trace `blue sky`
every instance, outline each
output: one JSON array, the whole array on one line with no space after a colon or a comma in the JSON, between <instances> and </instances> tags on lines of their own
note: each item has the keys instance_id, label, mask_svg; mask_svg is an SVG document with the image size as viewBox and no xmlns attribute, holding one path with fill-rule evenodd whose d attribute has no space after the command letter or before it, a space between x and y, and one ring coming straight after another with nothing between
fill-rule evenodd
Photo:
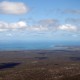
<instances>
[{"instance_id":1,"label":"blue sky","mask_svg":"<svg viewBox=\"0 0 80 80\"><path fill-rule=\"evenodd\" d=\"M79 41L80 39L80 1L78 0L0 0L0 41L19 41L17 40L26 41L40 41L38 40L45 41L45 40L48 41L52 40L54 41L58 40L59 41Z\"/></svg>"}]
</instances>

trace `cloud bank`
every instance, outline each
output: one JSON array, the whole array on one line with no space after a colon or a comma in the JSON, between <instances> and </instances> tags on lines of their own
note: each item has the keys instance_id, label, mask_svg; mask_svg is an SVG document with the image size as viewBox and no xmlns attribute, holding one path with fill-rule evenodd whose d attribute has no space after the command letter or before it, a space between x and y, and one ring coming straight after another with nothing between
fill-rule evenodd
<instances>
[{"instance_id":1,"label":"cloud bank","mask_svg":"<svg viewBox=\"0 0 80 80\"><path fill-rule=\"evenodd\" d=\"M59 24L55 22L53 21L55 20L51 20L50 18L50 20L48 19L44 20L40 20L38 23L30 25L28 25L30 24L25 21L20 21L12 23L4 22L5 21L0 21L0 32L7 31L13 31L17 30L21 30L25 31L23 30L30 31L38 31L39 32L43 31L46 32L44 31L50 32L50 31L54 32L54 30L57 31L61 31L59 30L64 31L68 31L73 32L71 31L75 32L79 31L78 27L74 25L68 24L66 24L62 25L64 24ZM49 22L46 23L46 21L48 21L49 20ZM44 26L43 24L44 22ZM39 22L40 22L40 23L39 24Z\"/></svg>"}]
</instances>

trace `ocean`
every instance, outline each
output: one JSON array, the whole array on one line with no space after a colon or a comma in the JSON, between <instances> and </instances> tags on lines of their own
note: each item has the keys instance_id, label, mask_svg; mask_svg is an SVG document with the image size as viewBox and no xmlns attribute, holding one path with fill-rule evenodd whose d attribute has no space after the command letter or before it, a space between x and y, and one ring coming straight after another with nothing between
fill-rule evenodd
<instances>
[{"instance_id":1,"label":"ocean","mask_svg":"<svg viewBox=\"0 0 80 80\"><path fill-rule=\"evenodd\" d=\"M0 50L38 50L51 49L55 49L53 48L60 46L58 47L67 46L80 46L80 42L76 41L77 42L73 41L74 42L70 41L55 41L57 42L53 41L46 41L34 42L30 42L24 41L26 42L17 41L19 42L1 42L0 45Z\"/></svg>"}]
</instances>

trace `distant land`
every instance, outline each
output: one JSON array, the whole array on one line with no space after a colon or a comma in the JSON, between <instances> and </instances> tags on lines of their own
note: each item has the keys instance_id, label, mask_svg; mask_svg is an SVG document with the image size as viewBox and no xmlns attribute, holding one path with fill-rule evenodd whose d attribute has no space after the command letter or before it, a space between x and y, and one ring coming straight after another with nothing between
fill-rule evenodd
<instances>
[{"instance_id":1,"label":"distant land","mask_svg":"<svg viewBox=\"0 0 80 80\"><path fill-rule=\"evenodd\" d=\"M20 51L21 50L7 51L0 51L0 80L79 80L80 78L80 47L76 47L78 48L72 48L60 50L22 50Z\"/></svg>"}]
</instances>

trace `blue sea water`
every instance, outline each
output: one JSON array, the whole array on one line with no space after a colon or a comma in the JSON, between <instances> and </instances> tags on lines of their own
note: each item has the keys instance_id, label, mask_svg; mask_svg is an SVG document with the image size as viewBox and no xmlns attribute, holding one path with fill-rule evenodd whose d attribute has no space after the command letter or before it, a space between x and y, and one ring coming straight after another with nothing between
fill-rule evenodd
<instances>
[{"instance_id":1,"label":"blue sea water","mask_svg":"<svg viewBox=\"0 0 80 80\"><path fill-rule=\"evenodd\" d=\"M76 41L78 42L73 42L75 41L71 42L73 41L66 41L68 42L63 41L57 42L59 41L53 42L55 41L48 41L34 42L26 42L28 41L24 42L19 42L21 41L17 42L4 42L0 43L0 50L36 50L49 49L54 49L55 46L80 46L80 42Z\"/></svg>"}]
</instances>

